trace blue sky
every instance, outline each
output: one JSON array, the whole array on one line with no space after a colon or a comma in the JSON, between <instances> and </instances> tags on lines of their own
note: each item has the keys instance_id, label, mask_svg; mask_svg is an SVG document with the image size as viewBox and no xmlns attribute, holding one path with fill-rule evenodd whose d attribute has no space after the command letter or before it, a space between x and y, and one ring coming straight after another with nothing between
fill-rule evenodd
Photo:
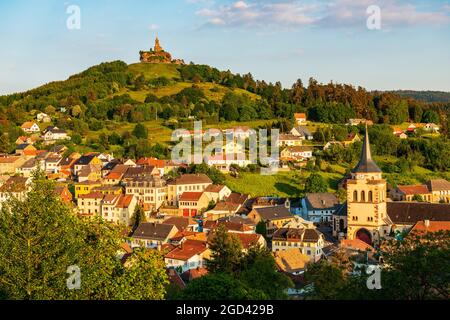
<instances>
[{"instance_id":1,"label":"blue sky","mask_svg":"<svg viewBox=\"0 0 450 320\"><path fill-rule=\"evenodd\" d=\"M242 73L251 72L255 78L274 82L280 80L284 86L289 86L299 77L306 83L311 76L322 82L330 81L360 85L370 90L409 89L450 91L450 1L378 0L306 0L302 1L282 0L247 0L243 1L191 0L152 1L146 0L75 0L71 1L45 0L0 0L0 94L23 91L53 80L62 80L91 66L105 61L120 60L130 63L139 61L138 51L152 47L155 35L159 36L163 47L177 58ZM366 25L367 15L366 8L377 4L381 11L381 30L369 30ZM70 5L78 5L81 11L81 30L69 30L65 24L69 16L66 11Z\"/></svg>"}]
</instances>

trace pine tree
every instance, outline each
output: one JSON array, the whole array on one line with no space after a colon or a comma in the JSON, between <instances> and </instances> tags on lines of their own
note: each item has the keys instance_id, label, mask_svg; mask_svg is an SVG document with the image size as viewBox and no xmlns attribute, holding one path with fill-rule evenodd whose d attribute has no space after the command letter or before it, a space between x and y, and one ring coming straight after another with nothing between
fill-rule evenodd
<instances>
[{"instance_id":1,"label":"pine tree","mask_svg":"<svg viewBox=\"0 0 450 320\"><path fill-rule=\"evenodd\" d=\"M207 261L207 267L210 272L217 273L221 272L226 273L233 273L238 271L242 260L242 244L236 235L228 233L224 224L220 224L215 231L210 248L212 252L211 259Z\"/></svg>"}]
</instances>

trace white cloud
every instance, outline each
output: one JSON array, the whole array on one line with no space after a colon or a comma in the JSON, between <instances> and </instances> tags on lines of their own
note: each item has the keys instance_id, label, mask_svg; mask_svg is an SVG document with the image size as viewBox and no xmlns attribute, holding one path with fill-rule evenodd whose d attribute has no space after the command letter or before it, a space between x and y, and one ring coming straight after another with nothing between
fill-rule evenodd
<instances>
[{"instance_id":1,"label":"white cloud","mask_svg":"<svg viewBox=\"0 0 450 320\"><path fill-rule=\"evenodd\" d=\"M425 25L442 25L450 22L450 16L449 5L445 5L437 10L419 8L402 0L347 0L309 1L269 0L238 1L227 5L210 5L197 11L197 15L206 19L206 24L225 27L240 27L238 26L267 28L276 27L298 27L302 26L337 27L352 27L359 26L365 29L367 17L366 8L374 4L378 5L381 9L382 23L383 27Z\"/></svg>"},{"instance_id":2,"label":"white cloud","mask_svg":"<svg viewBox=\"0 0 450 320\"><path fill-rule=\"evenodd\" d=\"M152 23L149 27L149 30L152 31L158 30L160 28L159 25L153 24Z\"/></svg>"}]
</instances>

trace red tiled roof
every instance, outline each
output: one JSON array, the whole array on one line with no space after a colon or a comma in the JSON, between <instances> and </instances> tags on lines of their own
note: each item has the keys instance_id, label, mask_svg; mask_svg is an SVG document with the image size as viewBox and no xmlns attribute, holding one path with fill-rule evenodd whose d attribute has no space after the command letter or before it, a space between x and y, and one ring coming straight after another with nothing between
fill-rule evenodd
<instances>
[{"instance_id":1,"label":"red tiled roof","mask_svg":"<svg viewBox=\"0 0 450 320\"><path fill-rule=\"evenodd\" d=\"M363 241L359 239L355 239L351 240L347 239L344 239L340 242L340 246L345 248L354 249L361 251L365 251L370 250L368 251L373 251L373 247Z\"/></svg>"},{"instance_id":2,"label":"red tiled roof","mask_svg":"<svg viewBox=\"0 0 450 320\"><path fill-rule=\"evenodd\" d=\"M199 254L203 253L207 248L207 246L206 242L193 240L186 240L182 245L178 246L178 247L167 254L166 254L165 258L186 261L188 260L192 257Z\"/></svg>"},{"instance_id":3,"label":"red tiled roof","mask_svg":"<svg viewBox=\"0 0 450 320\"><path fill-rule=\"evenodd\" d=\"M306 114L304 113L295 113L294 116L296 119L306 119Z\"/></svg>"},{"instance_id":4,"label":"red tiled roof","mask_svg":"<svg viewBox=\"0 0 450 320\"><path fill-rule=\"evenodd\" d=\"M415 195L426 194L430 193L427 186L425 185L407 185L403 186L399 186L397 187L400 191L406 195Z\"/></svg>"},{"instance_id":5,"label":"red tiled roof","mask_svg":"<svg viewBox=\"0 0 450 320\"><path fill-rule=\"evenodd\" d=\"M241 242L244 249L248 249L251 245L253 245L257 244L261 236L260 234L250 234L236 233L232 233L237 236Z\"/></svg>"},{"instance_id":6,"label":"red tiled roof","mask_svg":"<svg viewBox=\"0 0 450 320\"><path fill-rule=\"evenodd\" d=\"M208 270L206 268L198 267L198 268L185 271L180 277L186 281L191 281L195 279L199 278L208 274Z\"/></svg>"},{"instance_id":7,"label":"red tiled roof","mask_svg":"<svg viewBox=\"0 0 450 320\"><path fill-rule=\"evenodd\" d=\"M203 194L203 192L184 192L180 197L179 201L198 201Z\"/></svg>"},{"instance_id":8,"label":"red tiled roof","mask_svg":"<svg viewBox=\"0 0 450 320\"><path fill-rule=\"evenodd\" d=\"M125 208L129 207L130 204L133 198L133 195L121 195L119 200L116 206L116 207L121 208Z\"/></svg>"},{"instance_id":9,"label":"red tiled roof","mask_svg":"<svg viewBox=\"0 0 450 320\"><path fill-rule=\"evenodd\" d=\"M98 192L91 192L91 193L84 195L79 195L79 199L103 199L104 195L102 193Z\"/></svg>"},{"instance_id":10,"label":"red tiled roof","mask_svg":"<svg viewBox=\"0 0 450 320\"><path fill-rule=\"evenodd\" d=\"M431 232L446 231L450 231L450 221L425 221L421 220L423 221L418 221L411 230L411 232L421 232L419 233L426 232Z\"/></svg>"}]
</instances>

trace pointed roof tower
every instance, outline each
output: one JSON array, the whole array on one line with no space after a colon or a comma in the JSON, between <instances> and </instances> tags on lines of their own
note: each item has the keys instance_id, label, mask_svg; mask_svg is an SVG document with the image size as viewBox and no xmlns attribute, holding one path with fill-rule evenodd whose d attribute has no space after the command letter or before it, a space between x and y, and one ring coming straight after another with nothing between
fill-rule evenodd
<instances>
[{"instance_id":1,"label":"pointed roof tower","mask_svg":"<svg viewBox=\"0 0 450 320\"><path fill-rule=\"evenodd\" d=\"M354 173L380 173L382 172L375 162L372 158L371 154L367 123L366 125L366 131L361 154L360 160L356 167L351 171Z\"/></svg>"}]
</instances>

